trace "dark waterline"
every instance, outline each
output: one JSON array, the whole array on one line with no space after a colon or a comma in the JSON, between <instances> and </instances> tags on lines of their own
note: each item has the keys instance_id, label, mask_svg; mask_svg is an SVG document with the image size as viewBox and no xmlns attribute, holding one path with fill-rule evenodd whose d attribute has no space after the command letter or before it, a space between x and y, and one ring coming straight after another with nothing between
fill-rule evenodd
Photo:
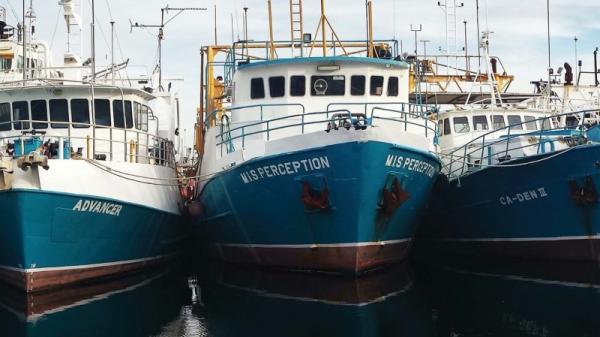
<instances>
[{"instance_id":1,"label":"dark waterline","mask_svg":"<svg viewBox=\"0 0 600 337\"><path fill-rule=\"evenodd\" d=\"M0 336L153 336L176 337L209 336L454 336L600 336L600 270L597 265L520 263L406 263L357 278L260 270L216 264L198 264L193 268L185 268L193 263L184 262L177 266L147 274L142 274L46 293L27 295L6 286L0 287Z\"/></svg>"}]
</instances>

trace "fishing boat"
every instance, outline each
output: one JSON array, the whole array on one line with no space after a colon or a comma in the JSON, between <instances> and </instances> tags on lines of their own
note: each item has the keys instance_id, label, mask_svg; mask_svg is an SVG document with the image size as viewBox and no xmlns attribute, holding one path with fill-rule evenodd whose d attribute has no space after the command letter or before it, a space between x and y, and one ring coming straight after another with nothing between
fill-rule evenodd
<instances>
[{"instance_id":1,"label":"fishing boat","mask_svg":"<svg viewBox=\"0 0 600 337\"><path fill-rule=\"evenodd\" d=\"M179 218L179 193L174 154L176 93L153 89L151 78L142 79L145 87L138 88L126 85L131 80L120 75L125 64L114 64L97 71L94 57L84 62L73 52L66 53L63 67L55 67L52 62L52 53L47 44L35 37L35 14L30 7L24 21L17 29L8 25L4 10L0 22L0 48L3 70L0 78L0 211L3 220L0 229L0 275L3 280L27 292L37 291L137 270L154 265L171 257L177 252L183 236ZM68 29L72 33L80 30L79 4L69 0L60 1Z\"/></svg>"},{"instance_id":2,"label":"fishing boat","mask_svg":"<svg viewBox=\"0 0 600 337\"><path fill-rule=\"evenodd\" d=\"M550 110L530 108L525 105L505 105L500 99L485 103L487 107L468 107L439 113L440 143L444 166L434 194L430 215L422 229L422 236L429 249L487 257L529 259L558 259L596 261L600 258L600 226L597 188L600 144L587 134L597 122L597 117L588 110L560 113ZM567 125L570 120L576 120L575 126ZM496 83L489 83L493 89Z\"/></svg>"},{"instance_id":3,"label":"fishing boat","mask_svg":"<svg viewBox=\"0 0 600 337\"><path fill-rule=\"evenodd\" d=\"M251 43L246 40L228 47L210 46L203 49L206 60L206 104L199 116L201 128L197 130L197 149L202 155L201 176L195 208L198 215L194 228L211 256L235 263L254 264L300 270L357 273L401 260L406 256L440 166L439 160L435 155L435 123L429 120L424 106L409 104L409 64L398 57L397 41L327 41L329 23L323 11L321 18L322 40L304 39L279 42L273 40ZM262 60L248 53L266 46L268 57ZM275 57L286 50L297 53L296 57ZM220 53L225 55L220 63L214 56ZM313 48L321 51L318 56L312 56Z\"/></svg>"}]
</instances>

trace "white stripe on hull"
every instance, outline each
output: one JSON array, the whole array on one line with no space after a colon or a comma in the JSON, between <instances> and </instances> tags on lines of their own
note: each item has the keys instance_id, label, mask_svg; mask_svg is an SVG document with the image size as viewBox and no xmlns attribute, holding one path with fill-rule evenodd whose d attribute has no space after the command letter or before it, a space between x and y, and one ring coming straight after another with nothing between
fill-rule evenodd
<instances>
[{"instance_id":1,"label":"white stripe on hull","mask_svg":"<svg viewBox=\"0 0 600 337\"><path fill-rule=\"evenodd\" d=\"M595 235L587 236L572 236L550 237L539 237L517 238L455 238L433 239L426 239L430 241L449 242L517 242L540 241L558 241L575 240L579 240L600 239L600 234Z\"/></svg>"},{"instance_id":2,"label":"white stripe on hull","mask_svg":"<svg viewBox=\"0 0 600 337\"><path fill-rule=\"evenodd\" d=\"M174 254L168 254L145 258L131 260L127 260L105 263L82 265L73 266L55 267L33 268L28 268L24 269L0 265L0 269L3 269L17 272L26 273L54 271L74 270L79 269L97 268L137 263L156 260L171 257L177 255L176 253Z\"/></svg>"},{"instance_id":3,"label":"white stripe on hull","mask_svg":"<svg viewBox=\"0 0 600 337\"><path fill-rule=\"evenodd\" d=\"M307 244L287 245L283 245L255 244L234 244L214 243L211 245L222 247L248 248L252 248L289 249L296 249L315 248L319 247L324 248L342 248L349 247L347 248L357 247L376 246L389 245L393 244L404 243L412 241L412 239L404 239L400 240L395 240L372 242L347 243L331 244Z\"/></svg>"}]
</instances>

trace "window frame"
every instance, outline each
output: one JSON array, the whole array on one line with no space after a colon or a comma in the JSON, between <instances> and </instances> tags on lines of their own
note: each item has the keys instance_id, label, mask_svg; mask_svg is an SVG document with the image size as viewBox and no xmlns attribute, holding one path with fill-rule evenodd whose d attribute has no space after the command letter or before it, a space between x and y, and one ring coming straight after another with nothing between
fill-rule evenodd
<instances>
[{"instance_id":1,"label":"window frame","mask_svg":"<svg viewBox=\"0 0 600 337\"><path fill-rule=\"evenodd\" d=\"M125 114L125 100L122 100L116 99L111 101L112 109L112 119L113 127L121 129L125 129L126 127ZM117 125L117 121L120 119L121 124ZM120 113L120 116L117 116L117 113ZM122 117L118 119L117 117ZM121 111L116 111L119 110Z\"/></svg>"},{"instance_id":2,"label":"window frame","mask_svg":"<svg viewBox=\"0 0 600 337\"><path fill-rule=\"evenodd\" d=\"M450 118L446 118L444 119L443 120L444 124L443 125L443 134L446 135L451 135L452 133L452 129L450 123Z\"/></svg>"},{"instance_id":3,"label":"window frame","mask_svg":"<svg viewBox=\"0 0 600 337\"><path fill-rule=\"evenodd\" d=\"M30 111L32 123L32 129L48 129L49 125L48 121L49 119L49 104L47 100L45 99L38 99L36 100L31 100L30 103ZM34 117L34 113L36 113L34 110L34 102L42 102L44 103L43 108L44 106L44 118L42 119L43 118ZM37 121L35 120L40 121L42 122L34 122L32 121ZM41 106L36 104L35 106ZM39 112L41 111L36 111Z\"/></svg>"},{"instance_id":4,"label":"window frame","mask_svg":"<svg viewBox=\"0 0 600 337\"><path fill-rule=\"evenodd\" d=\"M510 128L510 130L524 130L523 126L523 120L521 116L522 115L507 115L507 121ZM512 118L514 119L515 117L519 119L518 123L512 124L513 123L509 120Z\"/></svg>"},{"instance_id":5,"label":"window frame","mask_svg":"<svg viewBox=\"0 0 600 337\"><path fill-rule=\"evenodd\" d=\"M0 117L2 117L2 114L7 114L8 118L8 120L3 122L0 118L0 131L12 131L12 107L10 102L3 102L5 103L0 103Z\"/></svg>"},{"instance_id":6,"label":"window frame","mask_svg":"<svg viewBox=\"0 0 600 337\"><path fill-rule=\"evenodd\" d=\"M362 75L352 75L350 81L350 92L351 96L365 96L366 94L366 84L367 86L366 80L366 76ZM358 84L358 88L355 84L355 80L361 80L363 84ZM361 89L355 91L355 87L356 88Z\"/></svg>"},{"instance_id":7,"label":"window frame","mask_svg":"<svg viewBox=\"0 0 600 337\"><path fill-rule=\"evenodd\" d=\"M290 78L290 96L293 97L302 97L306 96L306 76L302 75L292 75ZM301 87L299 86L295 86L294 84L296 79L302 79L302 83ZM301 95L299 91L294 90L299 88L301 88Z\"/></svg>"},{"instance_id":8,"label":"window frame","mask_svg":"<svg viewBox=\"0 0 600 337\"><path fill-rule=\"evenodd\" d=\"M70 118L69 103L67 99L61 98L56 99L52 99L48 100L49 114L50 125L52 129L69 129ZM57 103L60 102L66 102L66 121L60 118L56 119L55 114L60 112L61 113L65 111L55 110L53 108L53 103ZM65 116L60 116L63 117Z\"/></svg>"},{"instance_id":9,"label":"window frame","mask_svg":"<svg viewBox=\"0 0 600 337\"><path fill-rule=\"evenodd\" d=\"M537 121L535 120L538 119L534 116L528 115L524 115L526 116L523 116L524 125L528 131L537 131L539 130L539 126ZM530 127L532 124L534 127L532 130Z\"/></svg>"},{"instance_id":10,"label":"window frame","mask_svg":"<svg viewBox=\"0 0 600 337\"><path fill-rule=\"evenodd\" d=\"M310 82L310 92L312 97L319 97L346 96L346 75L312 75ZM316 82L321 79L326 81L328 85L326 90L323 95L318 95L314 87ZM332 83L336 83L335 87L331 86L327 79L331 79ZM338 89L331 93L332 89ZM342 91L338 91L341 87Z\"/></svg>"},{"instance_id":11,"label":"window frame","mask_svg":"<svg viewBox=\"0 0 600 337\"><path fill-rule=\"evenodd\" d=\"M253 99L264 99L266 94L264 84L264 80L261 76L256 78L252 78L250 82L250 98ZM260 85L257 83L260 82Z\"/></svg>"},{"instance_id":12,"label":"window frame","mask_svg":"<svg viewBox=\"0 0 600 337\"><path fill-rule=\"evenodd\" d=\"M491 116L492 120L492 130L498 130L502 129L506 127L506 120L504 115L493 115ZM502 121L502 125L497 127L496 126L496 118L499 117L500 117Z\"/></svg>"},{"instance_id":13,"label":"window frame","mask_svg":"<svg viewBox=\"0 0 600 337\"><path fill-rule=\"evenodd\" d=\"M94 123L95 127L100 128L108 128L112 127L112 105L110 99L101 98L97 98L93 100L94 108ZM108 125L106 124L100 124L99 122L98 115L99 117L99 112L106 113L108 117ZM107 103L108 111L103 111L99 109L99 105L100 103L104 104L105 102Z\"/></svg>"},{"instance_id":14,"label":"window frame","mask_svg":"<svg viewBox=\"0 0 600 337\"><path fill-rule=\"evenodd\" d=\"M473 115L472 118L473 131L476 132L489 131L490 124L488 119L487 115ZM476 119L479 119L482 118L485 120L485 127L481 130L480 130L475 126L479 125L483 125L482 124L481 122L476 122Z\"/></svg>"},{"instance_id":15,"label":"window frame","mask_svg":"<svg viewBox=\"0 0 600 337\"><path fill-rule=\"evenodd\" d=\"M380 75L372 75L371 77L370 75L370 80L369 85L370 83L369 89L370 87L369 91L371 96L383 96L385 83L385 77ZM381 82L380 86L375 85L378 83L374 83L374 80L381 80ZM378 92L373 90L380 87L381 91L378 93L376 93Z\"/></svg>"},{"instance_id":16,"label":"window frame","mask_svg":"<svg viewBox=\"0 0 600 337\"><path fill-rule=\"evenodd\" d=\"M29 119L30 121L30 113L29 102L27 101L13 101L11 105L11 109L13 122L13 126L14 130L29 130L31 125L30 124ZM21 104L24 103L26 108L26 113L27 115L25 119L23 119L22 112L23 111L19 110L19 117L17 118L15 114L16 113L15 108L15 104Z\"/></svg>"},{"instance_id":17,"label":"window frame","mask_svg":"<svg viewBox=\"0 0 600 337\"><path fill-rule=\"evenodd\" d=\"M387 95L389 97L398 97L399 95L399 77L397 76L390 76L389 78L388 76ZM394 91L390 90L392 89L396 90Z\"/></svg>"},{"instance_id":18,"label":"window frame","mask_svg":"<svg viewBox=\"0 0 600 337\"><path fill-rule=\"evenodd\" d=\"M80 129L90 128L91 124L91 119L90 112L91 114L90 104L89 100L84 98L73 98L69 100L69 104L71 115L71 122L80 124L72 124L73 128ZM85 106L87 111L86 117L87 116L86 120L82 121L76 120L75 116L79 116L80 111L75 109L73 105L74 102L78 103L81 102L85 102ZM82 113L81 116L85 116Z\"/></svg>"},{"instance_id":19,"label":"window frame","mask_svg":"<svg viewBox=\"0 0 600 337\"><path fill-rule=\"evenodd\" d=\"M466 116L456 116L452 118L453 129L455 134L463 134L468 133L471 131L471 127L469 122L469 118ZM460 130L457 129L457 125L466 125L466 129L464 128ZM462 122L457 123L457 119L460 119L466 121L466 123L460 123Z\"/></svg>"},{"instance_id":20,"label":"window frame","mask_svg":"<svg viewBox=\"0 0 600 337\"><path fill-rule=\"evenodd\" d=\"M285 76L273 76L268 78L269 88L269 94L271 98L280 98L285 97L286 93L285 86L286 82L285 80ZM281 83L274 83L272 82L277 82L275 81L284 81ZM274 93L274 89L280 90Z\"/></svg>"}]
</instances>

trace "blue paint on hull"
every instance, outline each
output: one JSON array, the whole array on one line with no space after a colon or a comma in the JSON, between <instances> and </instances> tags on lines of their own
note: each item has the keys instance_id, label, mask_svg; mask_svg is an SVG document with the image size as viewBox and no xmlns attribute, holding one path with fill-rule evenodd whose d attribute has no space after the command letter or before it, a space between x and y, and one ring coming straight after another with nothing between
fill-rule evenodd
<instances>
[{"instance_id":1,"label":"blue paint on hull","mask_svg":"<svg viewBox=\"0 0 600 337\"><path fill-rule=\"evenodd\" d=\"M70 267L148 258L175 253L180 247L183 234L179 216L154 209L128 203L85 196L25 190L11 190L0 194L0 213L3 219L0 231L0 265L17 269ZM73 210L80 200L85 200L122 206L117 215L95 212Z\"/></svg>"},{"instance_id":2,"label":"blue paint on hull","mask_svg":"<svg viewBox=\"0 0 600 337\"><path fill-rule=\"evenodd\" d=\"M478 253L485 254L487 248L493 248L493 255L510 255L509 246L519 245L519 241L526 243L529 247L520 247L523 257L596 259L598 255L590 241L600 236L600 209L597 200L587 203L578 202L573 196L573 187L582 188L589 176L596 191L600 191L600 168L598 164L600 157L600 144L577 146L557 156L555 152L511 162L511 164L530 162L528 165L509 167L488 167L455 180L436 184L431 211L419 234L424 239L441 242L452 242L452 246L471 245L478 240ZM553 248L561 248L562 242L573 247L568 250L579 249L584 253L572 255L566 250L549 251ZM545 246L543 252L537 251L535 242ZM576 247L579 239L582 247Z\"/></svg>"},{"instance_id":3,"label":"blue paint on hull","mask_svg":"<svg viewBox=\"0 0 600 337\"><path fill-rule=\"evenodd\" d=\"M199 197L205 212L195 226L200 237L212 244L267 245L360 244L358 243L412 239L439 170L439 160L432 155L419 151L381 142L370 141L338 144L252 160L218 175L206 184ZM399 180L403 189L411 196L389 217L382 216L378 206L384 186L395 178ZM308 182L316 191L323 191L326 185L329 192L330 208L325 210L307 210L301 200L303 182ZM415 159L425 163L420 169L431 166L430 176L425 172L417 172L417 162L400 168L385 166L392 156ZM311 164L302 162L316 158L311 170ZM253 171L259 178L253 180ZM265 173L265 168L270 168L269 174ZM263 171L260 179L259 169Z\"/></svg>"}]
</instances>

